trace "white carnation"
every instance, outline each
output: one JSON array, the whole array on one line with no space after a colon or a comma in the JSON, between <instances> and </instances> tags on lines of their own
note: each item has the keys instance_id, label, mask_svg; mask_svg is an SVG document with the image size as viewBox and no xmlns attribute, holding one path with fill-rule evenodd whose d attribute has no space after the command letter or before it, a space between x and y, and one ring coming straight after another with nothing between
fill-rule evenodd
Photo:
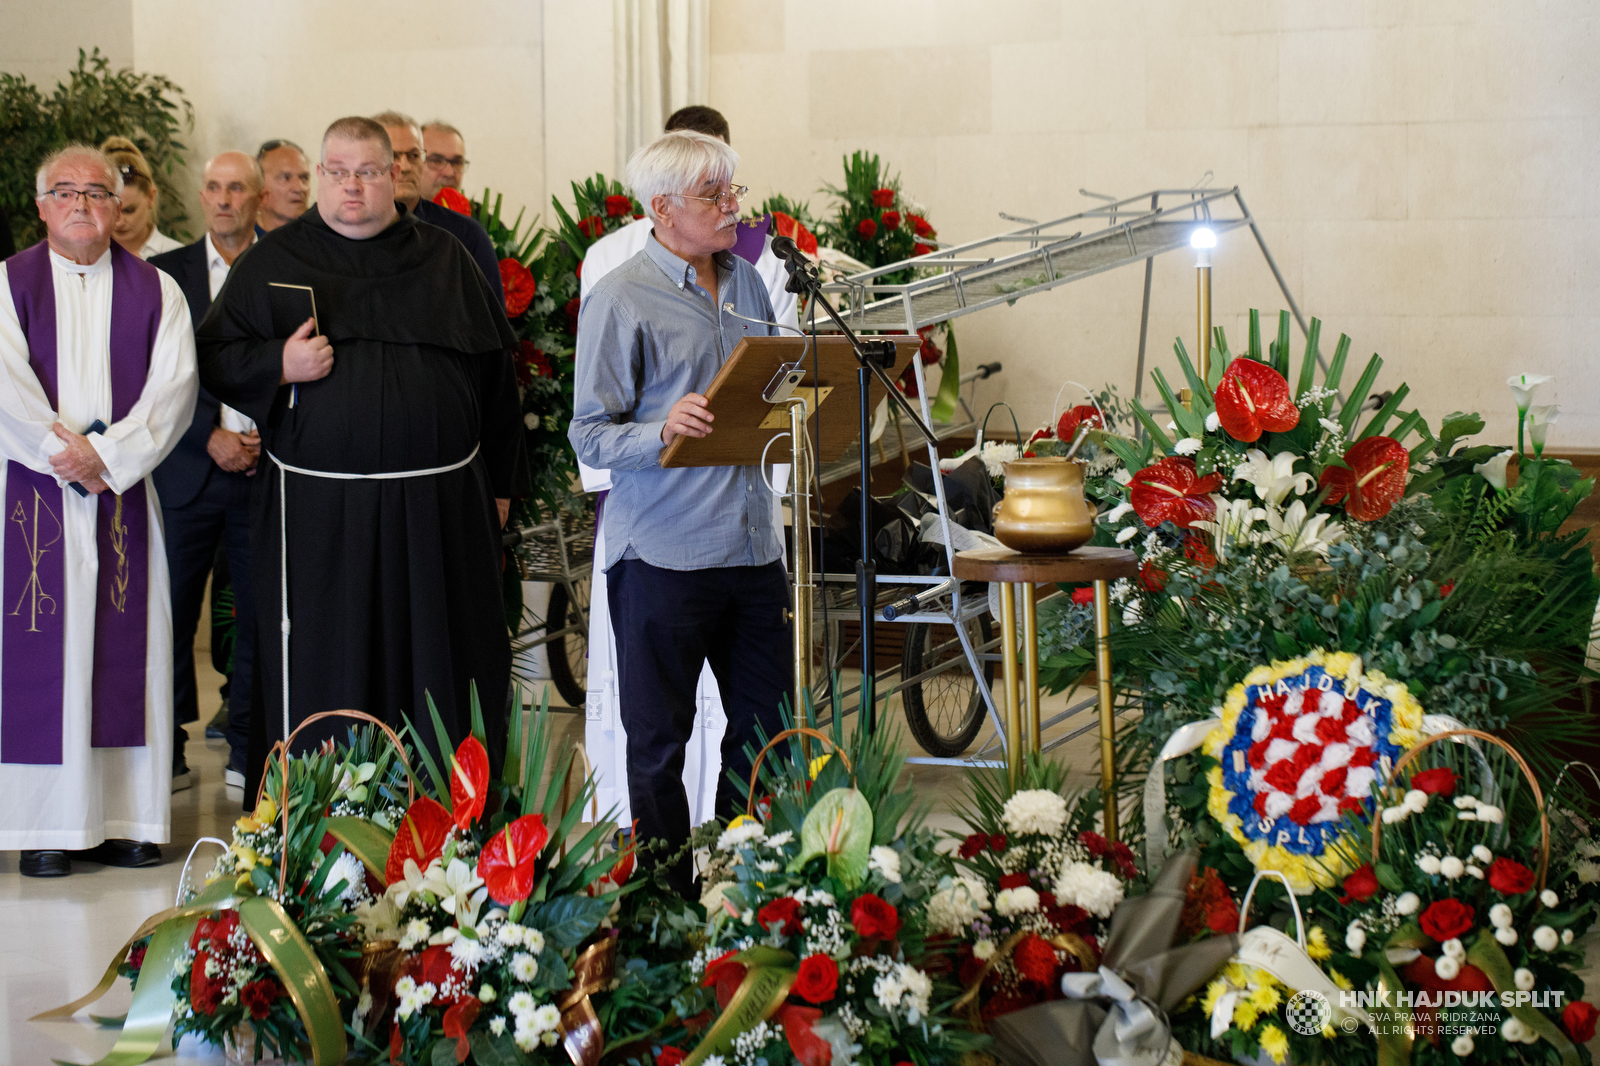
<instances>
[{"instance_id":1,"label":"white carnation","mask_svg":"<svg viewBox=\"0 0 1600 1066\"><path fill-rule=\"evenodd\" d=\"M1554 951L1559 944L1559 934L1551 927L1547 925L1541 925L1534 930L1533 939L1536 946L1541 950L1547 952Z\"/></svg>"},{"instance_id":2,"label":"white carnation","mask_svg":"<svg viewBox=\"0 0 1600 1066\"><path fill-rule=\"evenodd\" d=\"M1419 867L1424 873L1431 876L1438 875L1441 871L1441 861L1438 856L1427 854L1420 857L1416 860Z\"/></svg>"},{"instance_id":3,"label":"white carnation","mask_svg":"<svg viewBox=\"0 0 1600 1066\"><path fill-rule=\"evenodd\" d=\"M1414 913L1420 908L1420 899L1414 892L1404 892L1395 900L1395 911L1404 917Z\"/></svg>"},{"instance_id":4,"label":"white carnation","mask_svg":"<svg viewBox=\"0 0 1600 1066\"><path fill-rule=\"evenodd\" d=\"M1559 897L1553 890L1546 888L1540 892L1540 901L1545 907L1550 908L1556 907L1560 902Z\"/></svg>"},{"instance_id":5,"label":"white carnation","mask_svg":"<svg viewBox=\"0 0 1600 1066\"><path fill-rule=\"evenodd\" d=\"M1460 858L1453 856L1446 856L1440 860L1440 872L1444 877L1454 880L1463 875L1465 871L1465 865Z\"/></svg>"},{"instance_id":6,"label":"white carnation","mask_svg":"<svg viewBox=\"0 0 1600 1066\"><path fill-rule=\"evenodd\" d=\"M1523 991L1530 991L1535 987L1536 979L1532 971L1524 967L1518 967L1514 973L1514 982L1517 989Z\"/></svg>"},{"instance_id":7,"label":"white carnation","mask_svg":"<svg viewBox=\"0 0 1600 1066\"><path fill-rule=\"evenodd\" d=\"M1049 790L1036 789L1016 792L1005 804L1002 813L1002 822L1009 833L1055 835L1064 827L1068 813L1065 799L1057 793Z\"/></svg>"},{"instance_id":8,"label":"white carnation","mask_svg":"<svg viewBox=\"0 0 1600 1066\"><path fill-rule=\"evenodd\" d=\"M1069 860L1063 866L1055 882L1055 895L1058 903L1074 905L1100 918L1107 918L1124 896L1124 884L1113 875L1087 863Z\"/></svg>"},{"instance_id":9,"label":"white carnation","mask_svg":"<svg viewBox=\"0 0 1600 1066\"><path fill-rule=\"evenodd\" d=\"M891 847L882 845L871 848L869 863L870 868L880 873L887 882L900 883L902 879L900 853Z\"/></svg>"},{"instance_id":10,"label":"white carnation","mask_svg":"<svg viewBox=\"0 0 1600 1066\"><path fill-rule=\"evenodd\" d=\"M1509 928L1514 920L1513 914L1510 907L1502 902L1491 907L1488 915L1491 925L1497 928Z\"/></svg>"},{"instance_id":11,"label":"white carnation","mask_svg":"<svg viewBox=\"0 0 1600 1066\"><path fill-rule=\"evenodd\" d=\"M1004 917L1010 917L1019 914L1031 913L1037 911L1040 901L1038 894L1034 889L1028 886L1021 886L1014 888L1001 890L996 896L994 906L996 913Z\"/></svg>"},{"instance_id":12,"label":"white carnation","mask_svg":"<svg viewBox=\"0 0 1600 1066\"><path fill-rule=\"evenodd\" d=\"M538 965L536 960L530 955L524 952L518 952L511 960L510 968L513 975L517 980L526 983L533 981L536 977L538 972Z\"/></svg>"},{"instance_id":13,"label":"white carnation","mask_svg":"<svg viewBox=\"0 0 1600 1066\"><path fill-rule=\"evenodd\" d=\"M929 899L926 912L926 924L928 933L954 935L961 933L990 907L985 886L978 881L960 877L941 882L941 886Z\"/></svg>"},{"instance_id":14,"label":"white carnation","mask_svg":"<svg viewBox=\"0 0 1600 1066\"><path fill-rule=\"evenodd\" d=\"M994 955L997 949L995 942L991 939L985 938L976 942L973 947L973 955L980 961L986 961Z\"/></svg>"},{"instance_id":15,"label":"white carnation","mask_svg":"<svg viewBox=\"0 0 1600 1066\"><path fill-rule=\"evenodd\" d=\"M1366 942L1366 935L1365 931L1358 921L1352 921L1347 928L1345 940L1349 953L1358 957L1362 952Z\"/></svg>"}]
</instances>

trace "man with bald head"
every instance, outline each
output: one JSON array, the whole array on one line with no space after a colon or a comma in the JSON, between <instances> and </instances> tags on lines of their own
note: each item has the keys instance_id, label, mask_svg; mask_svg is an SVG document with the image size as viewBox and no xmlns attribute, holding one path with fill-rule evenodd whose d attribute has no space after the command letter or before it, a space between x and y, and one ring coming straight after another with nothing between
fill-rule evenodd
<instances>
[{"instance_id":1,"label":"man with bald head","mask_svg":"<svg viewBox=\"0 0 1600 1066\"><path fill-rule=\"evenodd\" d=\"M424 161L422 132L415 119L390 109L372 118L383 126L390 139L395 158L395 199L420 221L444 229L462 243L503 303L504 297L498 258L486 231L475 219L430 201L433 192L423 193L428 181Z\"/></svg>"},{"instance_id":2,"label":"man with bald head","mask_svg":"<svg viewBox=\"0 0 1600 1066\"><path fill-rule=\"evenodd\" d=\"M354 116L333 123L323 138L316 207L268 236L239 261L199 329L203 385L221 400L253 419L261 431L261 464L254 498L251 571L257 614L247 794L270 744L315 713L346 708L363 710L398 727L410 720L424 743L435 742L428 707L437 706L454 746L470 731L473 686L486 718L491 755L504 750L511 650L500 601L501 531L511 499L525 483L521 417L511 358L517 343L494 293L459 241L399 208L396 158L383 125ZM300 734L297 746L344 735L348 724L329 719Z\"/></svg>"},{"instance_id":3,"label":"man with bald head","mask_svg":"<svg viewBox=\"0 0 1600 1066\"><path fill-rule=\"evenodd\" d=\"M75 858L128 867L160 863L158 844L170 839L170 762L173 731L170 604L161 515L150 475L189 426L196 393L193 333L182 292L172 279L112 240L123 178L102 152L73 144L48 157L36 173L37 208L48 237L0 265L0 518L0 582L6 607L0 626L0 851L23 850L19 868L24 876L64 876Z\"/></svg>"},{"instance_id":4,"label":"man with bald head","mask_svg":"<svg viewBox=\"0 0 1600 1066\"><path fill-rule=\"evenodd\" d=\"M201 387L190 427L154 476L163 511L172 599L175 737L173 790L189 785L181 725L198 719L198 702L193 647L207 580L220 546L225 549L237 618L234 666L229 687L226 737L231 745L224 783L241 788L244 780L254 624L249 568L249 528L251 479L259 459L260 439L253 422ZM150 262L173 277L184 292L194 326L198 326L224 284L234 263L256 239L256 222L263 191L262 173L255 159L240 151L227 151L211 159L204 168L200 199L208 231L198 242L151 258Z\"/></svg>"},{"instance_id":5,"label":"man with bald head","mask_svg":"<svg viewBox=\"0 0 1600 1066\"><path fill-rule=\"evenodd\" d=\"M260 145L255 159L262 171L264 186L257 218L257 225L262 232L269 232L303 215L308 202L310 186L310 166L305 154L294 142L284 139L271 139Z\"/></svg>"}]
</instances>

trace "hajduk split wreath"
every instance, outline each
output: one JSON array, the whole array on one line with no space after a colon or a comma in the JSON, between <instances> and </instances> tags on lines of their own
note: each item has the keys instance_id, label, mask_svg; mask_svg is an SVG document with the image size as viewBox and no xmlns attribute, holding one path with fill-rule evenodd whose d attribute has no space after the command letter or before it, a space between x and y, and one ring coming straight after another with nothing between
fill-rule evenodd
<instances>
[{"instance_id":1,"label":"hajduk split wreath","mask_svg":"<svg viewBox=\"0 0 1600 1066\"><path fill-rule=\"evenodd\" d=\"M1220 763L1210 770L1208 812L1229 832L1257 868L1280 871L1299 893L1330 884L1349 866L1341 842L1345 812L1367 809L1374 784L1419 737L1423 711L1407 689L1378 673L1365 673L1358 655L1315 651L1307 656L1255 669L1227 694L1220 723L1207 735L1202 749Z\"/></svg>"}]
</instances>

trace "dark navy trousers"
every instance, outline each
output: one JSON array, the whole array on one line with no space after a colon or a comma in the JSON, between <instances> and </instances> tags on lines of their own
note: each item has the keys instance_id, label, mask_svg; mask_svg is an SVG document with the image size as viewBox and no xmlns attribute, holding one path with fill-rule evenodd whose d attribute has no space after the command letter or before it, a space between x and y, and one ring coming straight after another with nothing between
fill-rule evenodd
<instances>
[{"instance_id":1,"label":"dark navy trousers","mask_svg":"<svg viewBox=\"0 0 1600 1066\"><path fill-rule=\"evenodd\" d=\"M708 662L717 680L727 720L715 809L724 818L745 810L751 759L745 748L758 749L757 722L769 738L781 730L780 702L790 690L793 676L788 584L783 563L681 571L659 568L637 559L622 559L607 571L608 601L617 648L620 713L626 733L630 803L641 840L664 839L673 853L687 841L691 830L688 802L682 779L686 749L695 725L695 694L703 663ZM692 890L692 863L687 857L671 869L672 886L687 896Z\"/></svg>"}]
</instances>

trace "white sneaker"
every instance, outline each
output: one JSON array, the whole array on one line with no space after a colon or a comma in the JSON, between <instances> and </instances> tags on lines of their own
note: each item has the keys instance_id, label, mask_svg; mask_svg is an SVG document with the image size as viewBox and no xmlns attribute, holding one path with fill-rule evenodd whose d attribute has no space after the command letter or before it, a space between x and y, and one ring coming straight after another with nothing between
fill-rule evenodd
<instances>
[{"instance_id":1,"label":"white sneaker","mask_svg":"<svg viewBox=\"0 0 1600 1066\"><path fill-rule=\"evenodd\" d=\"M195 773L190 770L186 770L180 773L175 773L172 777L171 792L176 793L191 788L194 783Z\"/></svg>"},{"instance_id":2,"label":"white sneaker","mask_svg":"<svg viewBox=\"0 0 1600 1066\"><path fill-rule=\"evenodd\" d=\"M224 769L224 783L226 788L231 788L243 790L245 782L243 773L229 769Z\"/></svg>"}]
</instances>

